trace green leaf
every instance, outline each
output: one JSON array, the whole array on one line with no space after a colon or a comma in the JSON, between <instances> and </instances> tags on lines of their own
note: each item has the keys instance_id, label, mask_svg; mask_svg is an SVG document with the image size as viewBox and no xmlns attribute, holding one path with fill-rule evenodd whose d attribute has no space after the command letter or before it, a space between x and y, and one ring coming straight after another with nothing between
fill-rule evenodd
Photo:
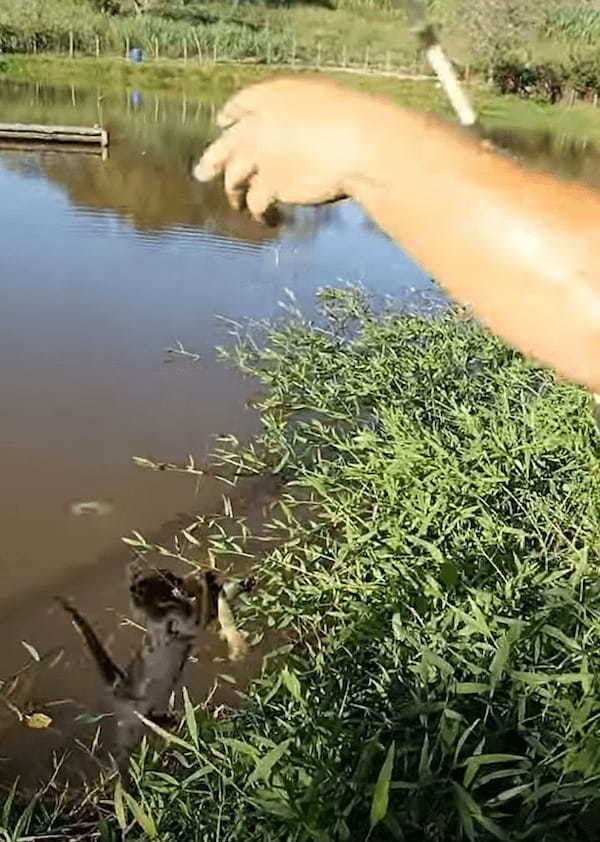
<instances>
[{"instance_id":1,"label":"green leaf","mask_svg":"<svg viewBox=\"0 0 600 842\"><path fill-rule=\"evenodd\" d=\"M280 799L268 798L256 798L252 800L261 810L271 814L288 820L296 818L296 815L290 806Z\"/></svg>"},{"instance_id":2,"label":"green leaf","mask_svg":"<svg viewBox=\"0 0 600 842\"><path fill-rule=\"evenodd\" d=\"M105 718L113 716L114 715L110 713L100 714L94 714L89 712L78 715L75 719L76 722L93 725Z\"/></svg>"},{"instance_id":3,"label":"green leaf","mask_svg":"<svg viewBox=\"0 0 600 842\"><path fill-rule=\"evenodd\" d=\"M482 754L472 756L465 761L466 767L465 773L463 781L463 786L468 789L474 778L480 766L485 765L525 760L523 756L507 754Z\"/></svg>"},{"instance_id":4,"label":"green leaf","mask_svg":"<svg viewBox=\"0 0 600 842\"><path fill-rule=\"evenodd\" d=\"M392 774L395 754L395 742L392 742L389 747L385 759L378 776L375 786L372 799L370 815L370 827L374 828L378 823L384 819L388 811L390 783Z\"/></svg>"},{"instance_id":5,"label":"green leaf","mask_svg":"<svg viewBox=\"0 0 600 842\"><path fill-rule=\"evenodd\" d=\"M190 700L188 692L186 687L183 687L182 692L184 702L185 716L187 728L195 746L198 747L198 727L194 708Z\"/></svg>"},{"instance_id":6,"label":"green leaf","mask_svg":"<svg viewBox=\"0 0 600 842\"><path fill-rule=\"evenodd\" d=\"M140 826L146 835L153 839L157 838L157 830L156 825L152 816L145 812L142 807L129 793L125 792L124 794L128 805L137 822Z\"/></svg>"},{"instance_id":7,"label":"green leaf","mask_svg":"<svg viewBox=\"0 0 600 842\"><path fill-rule=\"evenodd\" d=\"M487 830L487 831L500 840L508 840L509 836L493 821L487 817L481 814L478 814L474 816L475 821Z\"/></svg>"},{"instance_id":8,"label":"green leaf","mask_svg":"<svg viewBox=\"0 0 600 842\"><path fill-rule=\"evenodd\" d=\"M213 771L215 771L213 767L209 765L205 765L197 769L190 775L182 781L181 786L185 787L198 780L205 777Z\"/></svg>"},{"instance_id":9,"label":"green leaf","mask_svg":"<svg viewBox=\"0 0 600 842\"><path fill-rule=\"evenodd\" d=\"M259 754L257 748L249 743L233 738L223 737L221 740L222 743L230 747L235 751L250 757L255 760L258 760Z\"/></svg>"},{"instance_id":10,"label":"green leaf","mask_svg":"<svg viewBox=\"0 0 600 842\"><path fill-rule=\"evenodd\" d=\"M512 671L511 676L514 680L523 682L531 686L542 686L548 684L566 684L581 683L584 689L589 681L589 673L565 673L553 675L554 674Z\"/></svg>"},{"instance_id":11,"label":"green leaf","mask_svg":"<svg viewBox=\"0 0 600 842\"><path fill-rule=\"evenodd\" d=\"M484 765L514 761L525 761L528 759L524 756L520 755L497 753L499 754L487 754L475 755L465 761L465 764L475 763L479 766Z\"/></svg>"},{"instance_id":12,"label":"green leaf","mask_svg":"<svg viewBox=\"0 0 600 842\"><path fill-rule=\"evenodd\" d=\"M457 682L455 689L456 693L460 695L477 694L485 695L489 694L490 688L490 684L471 682Z\"/></svg>"},{"instance_id":13,"label":"green leaf","mask_svg":"<svg viewBox=\"0 0 600 842\"><path fill-rule=\"evenodd\" d=\"M431 542L413 535L407 535L406 538L408 542L426 549L432 557L440 566L440 569L445 564L445 560L441 552L437 546Z\"/></svg>"},{"instance_id":14,"label":"green leaf","mask_svg":"<svg viewBox=\"0 0 600 842\"><path fill-rule=\"evenodd\" d=\"M9 824L10 815L16 794L19 780L17 777L4 801L2 809L2 827L6 828Z\"/></svg>"},{"instance_id":15,"label":"green leaf","mask_svg":"<svg viewBox=\"0 0 600 842\"><path fill-rule=\"evenodd\" d=\"M403 625L400 613L395 613L392 617L392 630L393 634L396 639L403 639Z\"/></svg>"},{"instance_id":16,"label":"green leaf","mask_svg":"<svg viewBox=\"0 0 600 842\"><path fill-rule=\"evenodd\" d=\"M515 625L509 628L501 637L498 643L496 651L490 666L490 672L492 691L493 692L496 686L502 677L508 664L512 645L518 638L521 630L519 626Z\"/></svg>"},{"instance_id":17,"label":"green leaf","mask_svg":"<svg viewBox=\"0 0 600 842\"><path fill-rule=\"evenodd\" d=\"M450 587L456 586L459 580L458 570L455 564L449 561L445 561L440 568L440 577L443 583Z\"/></svg>"},{"instance_id":18,"label":"green leaf","mask_svg":"<svg viewBox=\"0 0 600 842\"><path fill-rule=\"evenodd\" d=\"M518 785L508 789L498 795L491 801L489 803L494 805L503 803L519 795L531 790L531 784L529 783Z\"/></svg>"},{"instance_id":19,"label":"green leaf","mask_svg":"<svg viewBox=\"0 0 600 842\"><path fill-rule=\"evenodd\" d=\"M145 717L136 710L136 716L151 730L159 736L163 738L166 742L178 745L192 752L196 753L196 747L192 744L184 740L176 735L169 732L149 719Z\"/></svg>"},{"instance_id":20,"label":"green leaf","mask_svg":"<svg viewBox=\"0 0 600 842\"><path fill-rule=\"evenodd\" d=\"M126 830L127 822L123 797L123 790L121 781L120 779L116 782L114 794L114 805L115 815L120 828L123 832Z\"/></svg>"},{"instance_id":21,"label":"green leaf","mask_svg":"<svg viewBox=\"0 0 600 842\"><path fill-rule=\"evenodd\" d=\"M283 684L295 700L301 703L304 701L302 696L300 683L295 673L296 672L290 672L286 666L281 672L281 679Z\"/></svg>"},{"instance_id":22,"label":"green leaf","mask_svg":"<svg viewBox=\"0 0 600 842\"><path fill-rule=\"evenodd\" d=\"M260 780L267 780L273 767L286 753L292 741L291 739L287 739L272 749L263 757L256 762L256 766L248 780L250 784L255 783Z\"/></svg>"},{"instance_id":23,"label":"green leaf","mask_svg":"<svg viewBox=\"0 0 600 842\"><path fill-rule=\"evenodd\" d=\"M106 819L101 819L98 825L99 830L100 834L100 842L115 842L115 836L113 830L110 825Z\"/></svg>"},{"instance_id":24,"label":"green leaf","mask_svg":"<svg viewBox=\"0 0 600 842\"><path fill-rule=\"evenodd\" d=\"M470 840L474 840L475 836L473 818L478 819L481 815L481 811L479 807L467 791L456 782L450 781L455 793L455 800L460 816L462 825L466 835Z\"/></svg>"}]
</instances>

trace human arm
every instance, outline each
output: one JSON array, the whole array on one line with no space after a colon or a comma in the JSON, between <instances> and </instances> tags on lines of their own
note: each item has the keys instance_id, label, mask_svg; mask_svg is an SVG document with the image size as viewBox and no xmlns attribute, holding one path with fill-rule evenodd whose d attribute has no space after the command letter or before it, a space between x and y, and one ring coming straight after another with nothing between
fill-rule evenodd
<instances>
[{"instance_id":1,"label":"human arm","mask_svg":"<svg viewBox=\"0 0 600 842\"><path fill-rule=\"evenodd\" d=\"M205 181L225 171L225 187L233 205L247 204L253 215L262 219L275 202L315 204L347 196L356 199L370 216L459 301L467 305L496 333L529 355L555 367L561 374L600 393L600 195L588 188L524 168L492 152L460 130L394 105L388 100L358 93L324 80L282 79L247 88L227 103L219 122L228 129L203 157L194 174Z\"/></svg>"}]
</instances>

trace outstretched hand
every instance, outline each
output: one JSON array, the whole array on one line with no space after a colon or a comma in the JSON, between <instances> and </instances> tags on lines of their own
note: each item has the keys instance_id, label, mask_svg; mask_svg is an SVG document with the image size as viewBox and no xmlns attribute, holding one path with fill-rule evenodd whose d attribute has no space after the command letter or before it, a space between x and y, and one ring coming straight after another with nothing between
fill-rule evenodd
<instances>
[{"instance_id":1,"label":"outstretched hand","mask_svg":"<svg viewBox=\"0 0 600 842\"><path fill-rule=\"evenodd\" d=\"M236 210L246 206L256 220L267 221L278 203L305 204L322 204L352 195L355 181L372 168L366 163L372 143L373 120L381 121L386 109L394 113L384 101L355 92L325 80L284 78L248 87L230 99L218 116L218 125L226 131L206 151L193 171L199 181L209 181L224 172L225 188L230 203Z\"/></svg>"}]
</instances>

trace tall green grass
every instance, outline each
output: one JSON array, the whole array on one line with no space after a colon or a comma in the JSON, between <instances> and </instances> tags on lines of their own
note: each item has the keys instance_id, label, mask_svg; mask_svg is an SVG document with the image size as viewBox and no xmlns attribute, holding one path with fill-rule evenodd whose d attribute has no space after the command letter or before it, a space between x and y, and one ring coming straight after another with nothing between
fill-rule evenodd
<instances>
[{"instance_id":1,"label":"tall green grass","mask_svg":"<svg viewBox=\"0 0 600 842\"><path fill-rule=\"evenodd\" d=\"M600 9L596 6L567 4L562 6L548 18L545 31L547 37L573 43L596 44L600 36Z\"/></svg>"},{"instance_id":2,"label":"tall green grass","mask_svg":"<svg viewBox=\"0 0 600 842\"><path fill-rule=\"evenodd\" d=\"M133 764L133 785L127 793L111 784L94 808L101 839L220 840L267 842L301 840L581 840L596 821L600 787L600 616L598 438L586 394L522 358L471 320L451 313L437 318L373 311L360 290L324 291L320 297L324 319L312 323L293 310L282 324L265 326L260 341L242 339L223 356L264 385L259 404L263 433L247 447L223 437L215 460L223 476L272 475L282 488L264 535L277 539L259 563L260 592L244 605L245 623L254 636L268 631L279 644L237 711L226 716L184 696L185 715L176 734L157 730L158 749L145 744ZM222 566L253 545L246 525L226 506L223 517L193 523L176 548L194 560L194 534L208 535L208 553ZM27 817L27 827L40 829L50 812L39 804ZM6 837L12 839L19 812L13 805L8 813Z\"/></svg>"},{"instance_id":3,"label":"tall green grass","mask_svg":"<svg viewBox=\"0 0 600 842\"><path fill-rule=\"evenodd\" d=\"M124 55L128 47L141 47L149 58L164 57L179 58L187 54L192 59L211 60L222 55L230 58L265 57L270 53L273 61L281 58L282 53L291 54L291 37L285 31L271 32L262 21L248 21L235 13L208 14L197 19L179 20L156 15L133 16L129 15L116 16L99 13L84 2L21 3L14 0L0 0L0 48L5 52L20 52L53 51L65 53L72 49L76 54L93 55Z\"/></svg>"},{"instance_id":4,"label":"tall green grass","mask_svg":"<svg viewBox=\"0 0 600 842\"><path fill-rule=\"evenodd\" d=\"M382 70L423 71L425 67L414 36L408 27L407 4L396 0L341 0L306 3L279 3L266 0L249 3L229 3L224 0L154 4L146 14L134 15L127 4L113 4L119 15L100 12L101 5L87 0L0 0L0 51L7 53L68 53L72 55L123 56L130 47L142 47L147 58L187 58L192 61L245 60L269 64L294 64L310 66L344 65ZM511 52L525 53L530 61L551 53L556 60L568 58L573 50L591 49L600 30L600 14L597 8L554 0L548 5L528 0L508 6L500 0L433 0L428 4L432 21L440 24L444 40L458 66L468 65L472 71L489 72L491 63Z\"/></svg>"},{"instance_id":5,"label":"tall green grass","mask_svg":"<svg viewBox=\"0 0 600 842\"><path fill-rule=\"evenodd\" d=\"M26 3L16 0L0 0L0 50L6 53L52 52L95 56L124 55L129 47L142 47L147 59L187 57L190 61L237 60L251 59L263 63L334 64L350 64L396 66L415 63L415 42L405 25L405 16L400 12L365 6L361 13L349 6L337 9L304 7L288 8L266 3L238 4L206 2L159 10L143 15L122 14L114 15L100 13L86 1L36 0Z\"/></svg>"},{"instance_id":6,"label":"tall green grass","mask_svg":"<svg viewBox=\"0 0 600 842\"><path fill-rule=\"evenodd\" d=\"M119 788L99 807L106 821L105 836L168 840L418 840L581 840L594 824L600 789L600 625L598 433L591 419L587 395L527 361L470 320L451 314L436 318L373 312L360 290L327 291L320 296L326 321L309 322L293 311L284 324L267 327L262 343L243 340L224 356L263 384L261 436L247 448L223 438L217 461L236 475L271 474L281 482L281 495L268 524L277 542L259 564L261 592L245 605L246 624L253 632L271 630L280 644L239 709L228 717L185 699L185 715L177 734L157 733L164 749L143 748L133 767L134 785L126 797ZM201 520L190 529L209 531L209 553L221 565L247 547L247 528L228 509L213 527Z\"/></svg>"}]
</instances>

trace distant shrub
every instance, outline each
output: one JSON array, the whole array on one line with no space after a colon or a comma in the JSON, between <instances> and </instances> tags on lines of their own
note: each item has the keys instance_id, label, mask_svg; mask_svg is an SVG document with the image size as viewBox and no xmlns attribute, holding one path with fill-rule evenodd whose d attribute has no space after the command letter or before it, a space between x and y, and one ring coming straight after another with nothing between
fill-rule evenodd
<instances>
[{"instance_id":1,"label":"distant shrub","mask_svg":"<svg viewBox=\"0 0 600 842\"><path fill-rule=\"evenodd\" d=\"M562 98L569 74L563 65L547 63L533 64L520 62L516 60L505 59L496 63L493 69L493 82L502 94L512 94L523 97L529 97L544 102L555 103Z\"/></svg>"}]
</instances>

